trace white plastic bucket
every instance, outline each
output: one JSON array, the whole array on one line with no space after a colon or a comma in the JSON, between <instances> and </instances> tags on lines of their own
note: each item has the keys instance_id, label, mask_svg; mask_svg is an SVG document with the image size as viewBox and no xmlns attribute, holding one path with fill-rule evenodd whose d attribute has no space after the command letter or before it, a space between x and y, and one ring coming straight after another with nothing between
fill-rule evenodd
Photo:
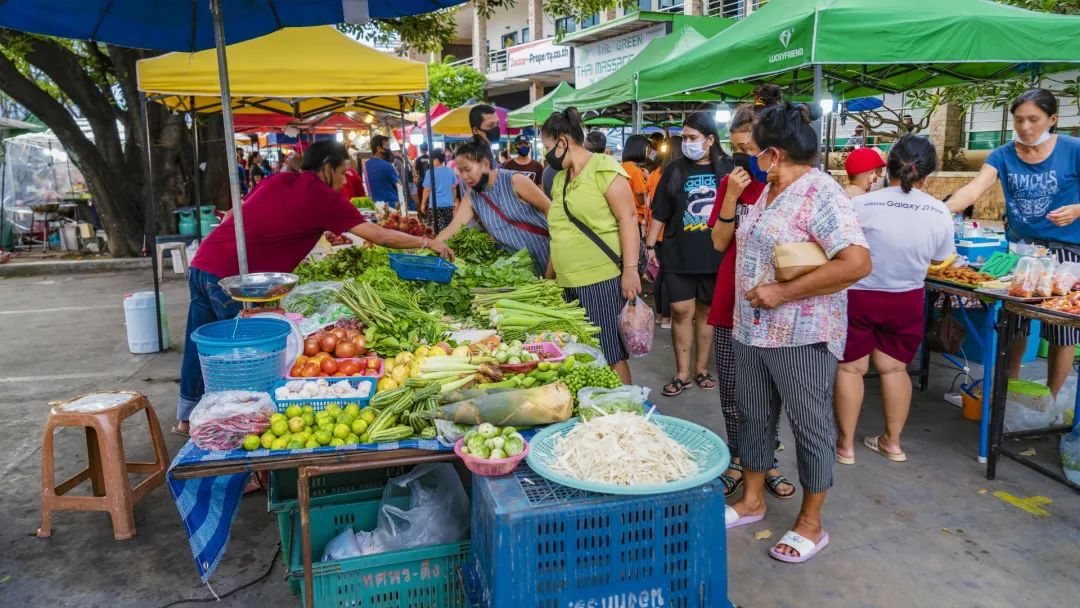
<instances>
[{"instance_id":1,"label":"white plastic bucket","mask_svg":"<svg viewBox=\"0 0 1080 608\"><path fill-rule=\"evenodd\" d=\"M129 350L135 354L153 353L169 348L169 332L166 311L165 293L160 293L160 311L162 319L162 335L164 342L164 347L159 349L155 310L155 297L153 291L144 291L125 295L123 303Z\"/></svg>"}]
</instances>

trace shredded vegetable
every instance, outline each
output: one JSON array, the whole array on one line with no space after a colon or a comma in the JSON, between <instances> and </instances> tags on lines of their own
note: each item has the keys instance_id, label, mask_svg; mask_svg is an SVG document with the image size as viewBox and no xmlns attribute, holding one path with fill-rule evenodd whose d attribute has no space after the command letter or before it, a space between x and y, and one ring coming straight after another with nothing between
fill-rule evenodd
<instances>
[{"instance_id":1,"label":"shredded vegetable","mask_svg":"<svg viewBox=\"0 0 1080 608\"><path fill-rule=\"evenodd\" d=\"M625 486L666 483L686 478L698 473L698 466L687 449L667 435L661 428L640 415L627 412L618 412L608 415L602 415L577 425L562 437L557 438L554 445L556 457L550 468L557 472L582 481Z\"/></svg>"}]
</instances>

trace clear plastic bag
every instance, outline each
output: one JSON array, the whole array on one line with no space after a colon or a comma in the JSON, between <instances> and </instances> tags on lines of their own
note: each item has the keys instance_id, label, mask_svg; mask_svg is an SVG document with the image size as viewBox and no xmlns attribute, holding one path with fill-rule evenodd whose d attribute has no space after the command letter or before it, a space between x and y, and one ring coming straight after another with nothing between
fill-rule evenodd
<instances>
[{"instance_id":1,"label":"clear plastic bag","mask_svg":"<svg viewBox=\"0 0 1080 608\"><path fill-rule=\"evenodd\" d=\"M342 286L342 282L330 281L304 283L293 289L282 301L282 306L287 312L300 314L306 317L312 316L338 303L335 296Z\"/></svg>"},{"instance_id":2,"label":"clear plastic bag","mask_svg":"<svg viewBox=\"0 0 1080 608\"><path fill-rule=\"evenodd\" d=\"M347 528L334 537L326 546L321 561L324 562L350 558L363 555L362 549L357 539L358 534L354 532L352 528Z\"/></svg>"},{"instance_id":3,"label":"clear plastic bag","mask_svg":"<svg viewBox=\"0 0 1080 608\"><path fill-rule=\"evenodd\" d=\"M1042 267L1037 258L1029 257L1023 257L1018 262L1013 273L1013 280L1008 294L1015 297L1027 298L1033 295L1037 286L1042 271Z\"/></svg>"},{"instance_id":4,"label":"clear plastic bag","mask_svg":"<svg viewBox=\"0 0 1080 608\"><path fill-rule=\"evenodd\" d=\"M1035 288L1034 295L1040 297L1050 297L1054 294L1052 287L1054 274L1057 266L1057 262L1050 258L1041 258L1039 261L1041 268Z\"/></svg>"},{"instance_id":5,"label":"clear plastic bag","mask_svg":"<svg viewBox=\"0 0 1080 608\"><path fill-rule=\"evenodd\" d=\"M454 467L447 463L420 464L404 475L390 479L385 489L376 527L362 548L365 554L384 552L459 541L468 537L471 513L469 499ZM404 492L409 494L409 509L403 509L392 504L390 499Z\"/></svg>"},{"instance_id":6,"label":"clear plastic bag","mask_svg":"<svg viewBox=\"0 0 1080 608\"><path fill-rule=\"evenodd\" d=\"M1080 484L1080 431L1074 429L1073 431L1062 436L1060 444L1060 449L1064 474L1073 483Z\"/></svg>"},{"instance_id":7,"label":"clear plastic bag","mask_svg":"<svg viewBox=\"0 0 1080 608\"><path fill-rule=\"evenodd\" d=\"M563 354L568 357L575 354L582 353L593 357L593 360L588 362L580 362L577 364L593 367L606 367L608 364L601 350L591 346L579 343L573 342L568 343L561 347Z\"/></svg>"},{"instance_id":8,"label":"clear plastic bag","mask_svg":"<svg viewBox=\"0 0 1080 608\"><path fill-rule=\"evenodd\" d=\"M1072 262L1066 262L1059 265L1052 274L1052 295L1057 296L1061 296L1068 295L1076 284L1080 279L1080 263Z\"/></svg>"},{"instance_id":9,"label":"clear plastic bag","mask_svg":"<svg viewBox=\"0 0 1080 608\"><path fill-rule=\"evenodd\" d=\"M594 387L583 387L578 392L578 406L579 416L582 421L587 421L598 416L610 414L619 411L627 411L641 414L645 414L645 406L650 389L632 385L625 385L614 389Z\"/></svg>"},{"instance_id":10,"label":"clear plastic bag","mask_svg":"<svg viewBox=\"0 0 1080 608\"><path fill-rule=\"evenodd\" d=\"M250 434L260 435L270 426L270 418L277 410L268 393L262 392L240 391L207 392L193 410L190 417L190 438L200 448L210 450L229 450L238 448L242 445L244 437Z\"/></svg>"},{"instance_id":11,"label":"clear plastic bag","mask_svg":"<svg viewBox=\"0 0 1080 608\"><path fill-rule=\"evenodd\" d=\"M627 301L618 317L618 333L630 357L635 358L647 355L651 350L653 338L655 315L650 307L637 297L635 302Z\"/></svg>"}]
</instances>

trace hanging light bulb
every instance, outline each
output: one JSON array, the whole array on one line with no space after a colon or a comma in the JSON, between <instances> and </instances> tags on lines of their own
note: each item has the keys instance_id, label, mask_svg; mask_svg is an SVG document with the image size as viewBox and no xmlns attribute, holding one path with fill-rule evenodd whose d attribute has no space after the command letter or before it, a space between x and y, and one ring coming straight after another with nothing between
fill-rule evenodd
<instances>
[{"instance_id":1,"label":"hanging light bulb","mask_svg":"<svg viewBox=\"0 0 1080 608\"><path fill-rule=\"evenodd\" d=\"M369 113L365 117L364 122L368 124L372 124L374 121L374 115Z\"/></svg>"}]
</instances>

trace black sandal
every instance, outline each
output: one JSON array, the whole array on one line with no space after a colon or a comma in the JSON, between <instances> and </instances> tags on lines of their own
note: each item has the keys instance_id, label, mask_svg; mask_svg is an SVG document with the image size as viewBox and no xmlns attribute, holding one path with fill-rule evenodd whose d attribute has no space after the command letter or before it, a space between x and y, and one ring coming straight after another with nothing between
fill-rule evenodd
<instances>
[{"instance_id":1,"label":"black sandal","mask_svg":"<svg viewBox=\"0 0 1080 608\"><path fill-rule=\"evenodd\" d=\"M744 480L743 475L736 479L726 474L726 472L720 476L725 488L724 496L726 498L734 494L743 484ZM740 463L730 463L728 468L742 472L743 470Z\"/></svg>"},{"instance_id":2,"label":"black sandal","mask_svg":"<svg viewBox=\"0 0 1080 608\"><path fill-rule=\"evenodd\" d=\"M696 375L693 381L703 390L715 390L719 386L716 380L709 372L704 372ZM711 383L711 386L705 386L705 382Z\"/></svg>"},{"instance_id":3,"label":"black sandal","mask_svg":"<svg viewBox=\"0 0 1080 608\"><path fill-rule=\"evenodd\" d=\"M779 499L791 499L796 493L796 489L794 485L782 475L776 475L774 476L767 476L765 480L767 490L775 497ZM781 494L777 488L782 484L786 484L792 488L791 494Z\"/></svg>"},{"instance_id":4,"label":"black sandal","mask_svg":"<svg viewBox=\"0 0 1080 608\"><path fill-rule=\"evenodd\" d=\"M671 382L662 388L662 394L667 397L673 397L680 394L690 386L689 382L684 381L678 377L674 377Z\"/></svg>"}]
</instances>

